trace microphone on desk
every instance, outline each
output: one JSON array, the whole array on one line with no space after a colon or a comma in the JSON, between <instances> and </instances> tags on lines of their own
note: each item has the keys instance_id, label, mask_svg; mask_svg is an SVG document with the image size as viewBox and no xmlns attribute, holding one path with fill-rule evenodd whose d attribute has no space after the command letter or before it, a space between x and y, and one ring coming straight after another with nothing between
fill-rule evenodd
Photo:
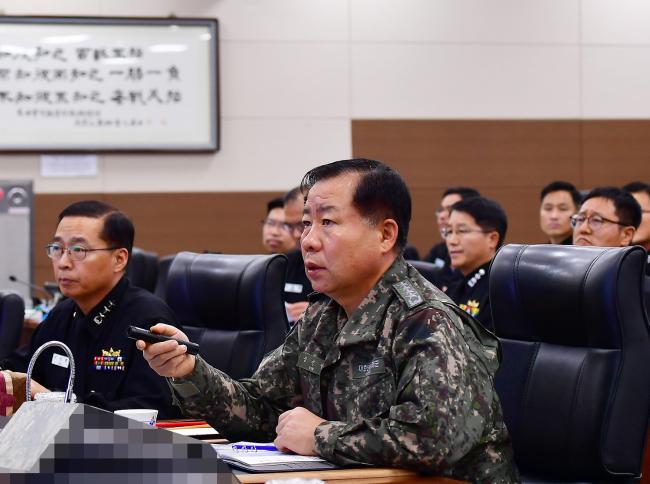
<instances>
[{"instance_id":1,"label":"microphone on desk","mask_svg":"<svg viewBox=\"0 0 650 484\"><path fill-rule=\"evenodd\" d=\"M8 279L13 282L24 285L31 288L32 290L36 290L42 292L46 294L50 297L54 297L56 293L53 293L51 289L49 291L47 287L42 287L20 279L13 275L9 275ZM58 292L58 287L57 290Z\"/></svg>"}]
</instances>

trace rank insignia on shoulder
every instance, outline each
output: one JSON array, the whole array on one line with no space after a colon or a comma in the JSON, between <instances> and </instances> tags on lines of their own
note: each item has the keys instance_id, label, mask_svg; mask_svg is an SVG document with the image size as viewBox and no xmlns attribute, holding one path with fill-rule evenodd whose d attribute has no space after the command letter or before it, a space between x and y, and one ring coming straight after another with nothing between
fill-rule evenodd
<instances>
[{"instance_id":1,"label":"rank insignia on shoulder","mask_svg":"<svg viewBox=\"0 0 650 484\"><path fill-rule=\"evenodd\" d=\"M411 309L423 303L424 301L423 297L418 291L410 280L406 279L392 285L396 292L403 300L407 305L408 308Z\"/></svg>"}]
</instances>

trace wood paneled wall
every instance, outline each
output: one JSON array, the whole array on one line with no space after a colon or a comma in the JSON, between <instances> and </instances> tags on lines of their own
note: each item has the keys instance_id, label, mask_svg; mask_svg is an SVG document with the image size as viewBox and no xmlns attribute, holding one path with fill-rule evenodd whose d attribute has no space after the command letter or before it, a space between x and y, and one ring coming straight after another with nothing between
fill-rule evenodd
<instances>
[{"instance_id":1,"label":"wood paneled wall","mask_svg":"<svg viewBox=\"0 0 650 484\"><path fill-rule=\"evenodd\" d=\"M423 255L439 238L435 226L435 209L445 188L454 185L470 185L500 202L509 215L508 242L541 243L545 240L538 226L539 191L546 183L558 179L571 181L580 189L607 184L621 185L636 179L650 181L650 121L457 121L359 120L352 123L353 147L354 156L380 159L397 168L409 184L413 198L413 218L409 240ZM260 219L264 216L266 202L281 193L273 192L214 193L154 193L37 195L35 202L35 281L53 280L49 261L41 249L53 235L59 211L73 201L95 197L113 204L131 216L136 226L136 246L164 255L184 250L199 251L208 250L233 253L257 253L262 251Z\"/></svg>"},{"instance_id":2,"label":"wood paneled wall","mask_svg":"<svg viewBox=\"0 0 650 484\"><path fill-rule=\"evenodd\" d=\"M553 180L568 180L582 190L602 185L622 185L634 180L650 181L650 121L596 121L566 120L531 121L357 120L352 123L353 152L355 157L364 157L382 160L399 170L411 189L414 208L409 240L424 255L433 244L440 240L435 224L435 211L445 187L461 185L475 187L483 194L500 202L508 214L509 222L507 242L537 243L546 241L539 227L539 194L542 187Z\"/></svg>"},{"instance_id":3,"label":"wood paneled wall","mask_svg":"<svg viewBox=\"0 0 650 484\"><path fill-rule=\"evenodd\" d=\"M269 200L283 194L275 192L242 192L238 193L177 193L79 194L69 195L41 194L35 196L35 232L34 236L35 250L34 262L36 283L41 284L45 281L53 279L51 265L43 248L53 236L57 225L57 217L61 210L71 203L86 199L98 199L114 205L131 217L136 227L135 245L146 250L157 252L161 256L185 250L200 252L207 250L228 253L262 253L260 220L265 216L266 204Z\"/></svg>"}]
</instances>

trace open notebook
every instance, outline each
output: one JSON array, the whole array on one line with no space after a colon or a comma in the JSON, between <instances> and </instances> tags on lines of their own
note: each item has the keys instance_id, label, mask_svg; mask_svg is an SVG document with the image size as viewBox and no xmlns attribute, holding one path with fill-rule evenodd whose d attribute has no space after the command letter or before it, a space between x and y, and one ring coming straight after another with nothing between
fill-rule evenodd
<instances>
[{"instance_id":1,"label":"open notebook","mask_svg":"<svg viewBox=\"0 0 650 484\"><path fill-rule=\"evenodd\" d=\"M232 448L235 446L253 448L262 446L267 447L274 445L271 443L263 443L239 442L232 444L212 444L220 458L232 466L250 472L278 472L333 469L338 467L319 457L290 454L275 450L245 450Z\"/></svg>"}]
</instances>

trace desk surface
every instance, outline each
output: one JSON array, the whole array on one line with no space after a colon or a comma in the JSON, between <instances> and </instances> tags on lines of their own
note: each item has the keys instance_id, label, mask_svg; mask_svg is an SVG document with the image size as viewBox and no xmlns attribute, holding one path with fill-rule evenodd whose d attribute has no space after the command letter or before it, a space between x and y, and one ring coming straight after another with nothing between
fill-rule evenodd
<instances>
[{"instance_id":1,"label":"desk surface","mask_svg":"<svg viewBox=\"0 0 650 484\"><path fill-rule=\"evenodd\" d=\"M254 483L263 483L271 479L308 478L317 478L329 483L338 484L350 483L355 484L393 483L432 484L461 484L461 481L440 477L423 476L408 470L389 468L357 468L355 469L343 469L319 471L301 472L267 473L250 474L246 473L235 473L234 477L242 484Z\"/></svg>"},{"instance_id":2,"label":"desk surface","mask_svg":"<svg viewBox=\"0 0 650 484\"><path fill-rule=\"evenodd\" d=\"M233 470L233 483L247 484L252 483L264 483L268 480L275 479L304 478L317 478L335 484L353 483L358 484L406 483L419 484L461 484L461 481L439 477L423 476L409 470L392 468L354 468L350 469L340 469L320 471L264 473L249 473ZM162 422L176 422L188 424L186 428L199 427L209 427L209 425L192 425L192 421L180 419L161 421Z\"/></svg>"}]
</instances>

